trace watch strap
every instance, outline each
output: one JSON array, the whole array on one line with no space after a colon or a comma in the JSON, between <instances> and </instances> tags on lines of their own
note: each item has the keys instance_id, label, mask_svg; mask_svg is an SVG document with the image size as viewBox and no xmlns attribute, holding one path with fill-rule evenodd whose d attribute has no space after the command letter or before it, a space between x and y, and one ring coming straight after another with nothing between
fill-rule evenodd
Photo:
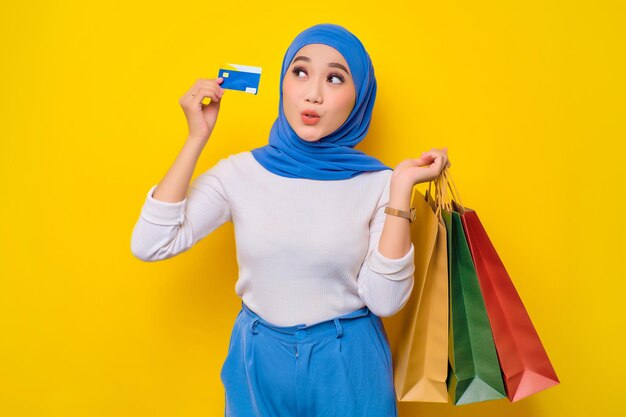
<instances>
[{"instance_id":1,"label":"watch strap","mask_svg":"<svg viewBox=\"0 0 626 417\"><path fill-rule=\"evenodd\" d=\"M414 207L410 208L410 211L406 211L393 208L392 208L386 205L384 213L400 217L407 218L411 224L415 219L415 215L416 216Z\"/></svg>"}]
</instances>

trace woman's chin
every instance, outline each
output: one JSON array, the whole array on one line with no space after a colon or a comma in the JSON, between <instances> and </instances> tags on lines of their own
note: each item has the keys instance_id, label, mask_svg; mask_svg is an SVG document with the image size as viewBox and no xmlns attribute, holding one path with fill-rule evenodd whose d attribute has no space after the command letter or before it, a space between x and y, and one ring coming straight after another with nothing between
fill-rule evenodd
<instances>
[{"instance_id":1,"label":"woman's chin","mask_svg":"<svg viewBox=\"0 0 626 417\"><path fill-rule=\"evenodd\" d=\"M303 141L311 142L318 141L321 137L317 134L313 134L309 132L296 131L296 133L300 139L305 140Z\"/></svg>"}]
</instances>

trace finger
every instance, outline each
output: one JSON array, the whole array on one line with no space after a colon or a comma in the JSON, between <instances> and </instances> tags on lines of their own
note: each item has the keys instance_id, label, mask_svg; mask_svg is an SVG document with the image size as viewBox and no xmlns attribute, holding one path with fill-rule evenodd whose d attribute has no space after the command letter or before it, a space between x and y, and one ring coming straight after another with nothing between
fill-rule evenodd
<instances>
[{"instance_id":1,"label":"finger","mask_svg":"<svg viewBox=\"0 0 626 417\"><path fill-rule=\"evenodd\" d=\"M433 163L434 158L430 156L421 156L420 158L414 159L412 160L414 161L416 165L420 166L429 165Z\"/></svg>"},{"instance_id":2,"label":"finger","mask_svg":"<svg viewBox=\"0 0 626 417\"><path fill-rule=\"evenodd\" d=\"M213 80L214 79L198 79L193 85L188 92L188 96L189 95L195 99L204 87L206 89L211 89L223 93L223 88L218 84L217 79ZM221 80L221 77L217 78Z\"/></svg>"},{"instance_id":3,"label":"finger","mask_svg":"<svg viewBox=\"0 0 626 417\"><path fill-rule=\"evenodd\" d=\"M422 156L428 157L432 159L435 159L442 156L441 152L435 150L435 151L422 152Z\"/></svg>"},{"instance_id":4,"label":"finger","mask_svg":"<svg viewBox=\"0 0 626 417\"><path fill-rule=\"evenodd\" d=\"M440 164L439 167L439 174L441 174L444 170L448 168L449 166L447 159L442 159Z\"/></svg>"},{"instance_id":5,"label":"finger","mask_svg":"<svg viewBox=\"0 0 626 417\"><path fill-rule=\"evenodd\" d=\"M432 167L436 168L436 169L439 174L442 170L444 165L443 157L439 156L438 156L431 165Z\"/></svg>"},{"instance_id":6,"label":"finger","mask_svg":"<svg viewBox=\"0 0 626 417\"><path fill-rule=\"evenodd\" d=\"M193 98L195 102L202 102L205 97L209 97L213 101L219 101L223 94L218 91L214 88L209 88L201 87L193 94Z\"/></svg>"},{"instance_id":7,"label":"finger","mask_svg":"<svg viewBox=\"0 0 626 417\"><path fill-rule=\"evenodd\" d=\"M205 89L215 94L219 100L220 100L224 93L224 90L220 87L214 84L209 87Z\"/></svg>"},{"instance_id":8,"label":"finger","mask_svg":"<svg viewBox=\"0 0 626 417\"><path fill-rule=\"evenodd\" d=\"M220 84L222 84L224 80L222 77L218 77L215 79L210 79L206 80L202 79L203 80L198 80L199 85L208 88L216 87L218 91L223 92L224 90L221 86Z\"/></svg>"}]
</instances>

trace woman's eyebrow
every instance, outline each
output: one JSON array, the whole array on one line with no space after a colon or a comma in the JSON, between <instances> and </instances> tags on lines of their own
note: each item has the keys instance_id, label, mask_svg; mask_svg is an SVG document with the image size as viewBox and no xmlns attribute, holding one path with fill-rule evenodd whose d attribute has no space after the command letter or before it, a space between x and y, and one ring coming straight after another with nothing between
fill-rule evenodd
<instances>
[{"instance_id":1,"label":"woman's eyebrow","mask_svg":"<svg viewBox=\"0 0 626 417\"><path fill-rule=\"evenodd\" d=\"M344 71L348 74L350 75L350 73L347 68L343 65L339 63L329 63L328 67L333 67L342 69ZM294 63L300 60L307 62L311 62L311 58L304 56L298 56L291 62Z\"/></svg>"}]
</instances>

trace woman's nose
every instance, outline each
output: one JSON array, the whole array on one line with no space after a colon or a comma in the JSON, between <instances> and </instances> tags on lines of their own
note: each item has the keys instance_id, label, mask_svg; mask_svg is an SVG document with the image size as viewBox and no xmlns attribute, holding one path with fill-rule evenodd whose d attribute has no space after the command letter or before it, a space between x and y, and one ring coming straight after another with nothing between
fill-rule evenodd
<instances>
[{"instance_id":1,"label":"woman's nose","mask_svg":"<svg viewBox=\"0 0 626 417\"><path fill-rule=\"evenodd\" d=\"M314 103L321 104L323 100L322 97L321 91L321 87L315 83L310 83L311 85L306 95L306 101Z\"/></svg>"}]
</instances>

